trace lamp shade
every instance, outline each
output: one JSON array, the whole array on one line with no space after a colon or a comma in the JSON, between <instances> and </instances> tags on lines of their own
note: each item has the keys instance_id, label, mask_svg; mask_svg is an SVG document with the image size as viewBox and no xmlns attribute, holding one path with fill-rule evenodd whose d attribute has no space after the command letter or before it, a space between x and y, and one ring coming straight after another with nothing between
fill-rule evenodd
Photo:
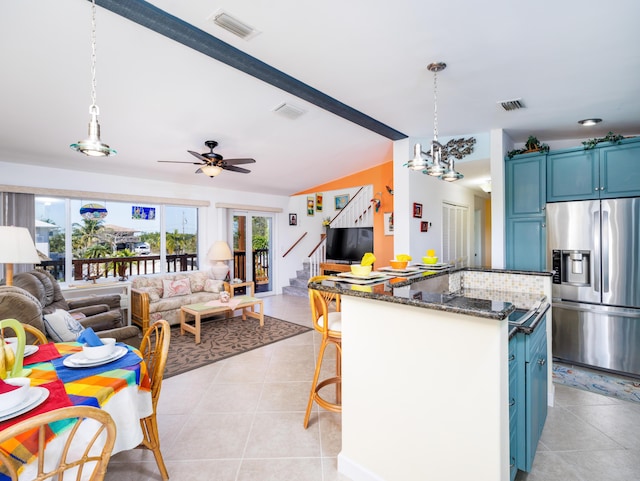
<instances>
[{"instance_id":1,"label":"lamp shade","mask_svg":"<svg viewBox=\"0 0 640 481\"><path fill-rule=\"evenodd\" d=\"M223 241L216 241L210 248L207 256L209 260L216 261L224 261L233 259L233 255L227 242Z\"/></svg>"},{"instance_id":2,"label":"lamp shade","mask_svg":"<svg viewBox=\"0 0 640 481\"><path fill-rule=\"evenodd\" d=\"M28 229L23 227L7 226L0 226L0 263L6 264L6 281L7 285L12 285L13 281L13 263L30 264L40 264L40 259L30 233Z\"/></svg>"}]
</instances>

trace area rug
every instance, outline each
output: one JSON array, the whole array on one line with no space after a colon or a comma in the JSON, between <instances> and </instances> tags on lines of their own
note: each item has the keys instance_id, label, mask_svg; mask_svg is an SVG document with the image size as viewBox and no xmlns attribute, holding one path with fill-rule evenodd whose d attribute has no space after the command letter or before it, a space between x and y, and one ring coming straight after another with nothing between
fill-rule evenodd
<instances>
[{"instance_id":1,"label":"area rug","mask_svg":"<svg viewBox=\"0 0 640 481\"><path fill-rule=\"evenodd\" d=\"M241 316L225 319L213 319L202 322L201 327L201 344L195 344L194 334L186 333L181 337L179 326L171 327L171 340L164 378L168 378L208 364L286 339L313 330L307 327L265 315L264 320L264 326L260 327L258 320L252 319L242 320Z\"/></svg>"},{"instance_id":2,"label":"area rug","mask_svg":"<svg viewBox=\"0 0 640 481\"><path fill-rule=\"evenodd\" d=\"M603 372L581 367L554 362L553 367L553 382L595 393L613 397L624 400L640 403L640 379L636 379Z\"/></svg>"}]
</instances>

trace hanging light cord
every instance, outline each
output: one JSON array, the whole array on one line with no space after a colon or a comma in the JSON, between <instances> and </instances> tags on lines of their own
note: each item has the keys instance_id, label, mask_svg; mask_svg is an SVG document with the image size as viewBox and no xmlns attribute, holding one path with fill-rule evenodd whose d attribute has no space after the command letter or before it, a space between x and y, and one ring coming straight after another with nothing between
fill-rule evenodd
<instances>
[{"instance_id":1,"label":"hanging light cord","mask_svg":"<svg viewBox=\"0 0 640 481\"><path fill-rule=\"evenodd\" d=\"M438 127L437 106L437 70L435 70L434 73L434 140L436 140L437 142L438 136Z\"/></svg>"},{"instance_id":2,"label":"hanging light cord","mask_svg":"<svg viewBox=\"0 0 640 481\"><path fill-rule=\"evenodd\" d=\"M96 104L96 5L95 0L92 0L92 20L91 43L92 50L91 55L91 80L92 84L91 93L91 99L92 103L90 107L91 113L97 113L98 108Z\"/></svg>"}]
</instances>

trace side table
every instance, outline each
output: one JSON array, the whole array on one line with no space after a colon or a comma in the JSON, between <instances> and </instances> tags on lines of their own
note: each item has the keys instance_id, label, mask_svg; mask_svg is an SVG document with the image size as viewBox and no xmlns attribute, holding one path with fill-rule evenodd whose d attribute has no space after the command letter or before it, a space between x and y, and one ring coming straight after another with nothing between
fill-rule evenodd
<instances>
[{"instance_id":1,"label":"side table","mask_svg":"<svg viewBox=\"0 0 640 481\"><path fill-rule=\"evenodd\" d=\"M255 286L253 281L244 281L246 282L236 283L229 283L230 289L230 293L231 297L234 297L236 288L245 287L250 287L250 293L245 294L252 297L253 297L255 293Z\"/></svg>"}]
</instances>

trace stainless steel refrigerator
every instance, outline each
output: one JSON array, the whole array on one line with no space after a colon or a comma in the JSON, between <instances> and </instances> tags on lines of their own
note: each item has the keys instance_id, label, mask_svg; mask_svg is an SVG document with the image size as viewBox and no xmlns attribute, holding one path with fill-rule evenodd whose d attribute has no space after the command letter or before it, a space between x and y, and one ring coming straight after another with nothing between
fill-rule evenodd
<instances>
[{"instance_id":1,"label":"stainless steel refrigerator","mask_svg":"<svg viewBox=\"0 0 640 481\"><path fill-rule=\"evenodd\" d=\"M553 357L563 361L640 376L640 198L613 199L554 203L547 204L547 250L548 268L554 270L552 294L553 320Z\"/></svg>"}]
</instances>

